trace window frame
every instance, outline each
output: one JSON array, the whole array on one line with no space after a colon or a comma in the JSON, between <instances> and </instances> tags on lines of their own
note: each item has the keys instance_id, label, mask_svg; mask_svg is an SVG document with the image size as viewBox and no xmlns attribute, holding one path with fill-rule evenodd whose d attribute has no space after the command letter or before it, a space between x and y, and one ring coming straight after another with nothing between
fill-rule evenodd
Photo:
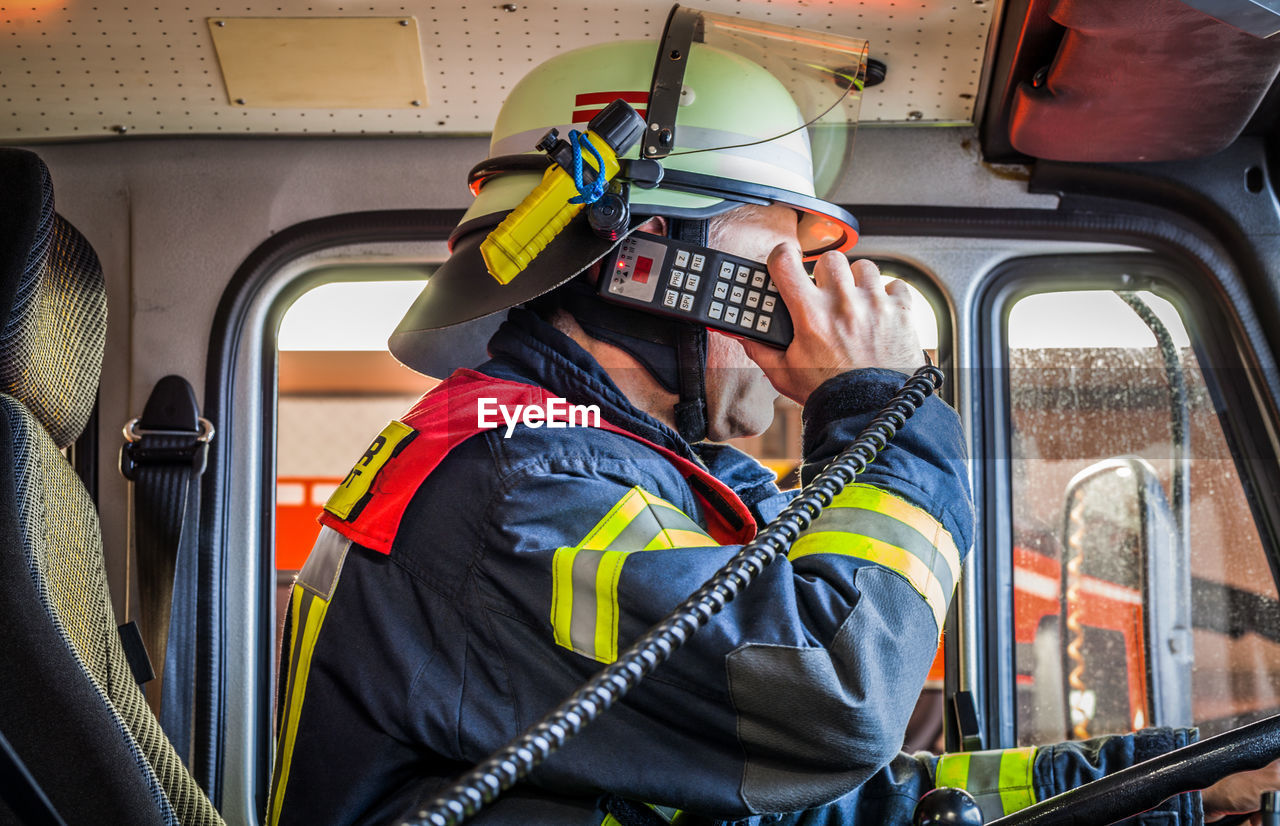
<instances>
[{"instance_id":1,"label":"window frame","mask_svg":"<svg viewBox=\"0 0 1280 826\"><path fill-rule=\"evenodd\" d=\"M956 355L956 311L946 292L935 277L920 265L889 255L872 255L868 258L889 277L899 278L921 293L929 305L934 317L937 335L937 366L949 375L954 368ZM936 394L952 408L956 405L957 382L945 381ZM858 260L862 256L850 255L849 261Z\"/></svg>"},{"instance_id":2,"label":"window frame","mask_svg":"<svg viewBox=\"0 0 1280 826\"><path fill-rule=\"evenodd\" d=\"M388 263L436 266L448 256L443 246L463 212L454 208L360 212L329 216L296 224L267 238L241 263L222 295L212 327L206 369L204 414L218 425L218 437L212 441L202 486L201 593L214 596L201 607L195 706L195 774L226 818L256 823L269 795L273 756L274 650L262 641L274 639L275 607L274 568L276 337L283 310L331 265Z\"/></svg>"},{"instance_id":3,"label":"window frame","mask_svg":"<svg viewBox=\"0 0 1280 826\"><path fill-rule=\"evenodd\" d=\"M202 580L202 591L216 595L199 637L201 669L197 676L196 719L197 760L212 798L221 810L224 801L249 804L242 816L254 823L269 794L274 745L273 706L277 690L273 648L261 643L275 635L274 531L276 459L277 335L282 314L304 292L327 281L333 269L369 266L369 280L378 280L378 265L437 266L448 257L443 246L462 215L461 209L384 210L335 215L295 224L263 241L239 266L222 295L211 330L205 380L205 414L218 423L219 439L212 443L202 489L202 518L207 526L201 540L201 557L210 560L211 577ZM930 303L937 321L939 362L946 368L955 355L955 311L935 277L918 265L892 255L879 260L903 275ZM440 251L440 255L420 253L425 243ZM943 396L953 405L955 388L946 388ZM246 505L243 509L227 507L231 501Z\"/></svg>"},{"instance_id":4,"label":"window frame","mask_svg":"<svg viewBox=\"0 0 1280 826\"><path fill-rule=\"evenodd\" d=\"M987 748L1009 748L1016 744L1016 687L1013 600L1013 539L1011 457L1012 434L1009 377L1008 319L1013 306L1024 297L1049 292L1096 290L1149 291L1172 303L1182 318L1219 419L1276 584L1280 587L1280 499L1263 495L1265 490L1280 490L1280 466L1276 459L1277 420L1252 361L1238 318L1225 305L1220 294L1174 262L1151 253L1080 254L1016 257L992 269L974 305L972 326L979 377L969 413L975 417L973 474L979 518L974 564L978 585L980 628L962 628L961 635L971 642L977 665L981 729ZM1222 382L1221 377L1239 371L1248 381Z\"/></svg>"}]
</instances>

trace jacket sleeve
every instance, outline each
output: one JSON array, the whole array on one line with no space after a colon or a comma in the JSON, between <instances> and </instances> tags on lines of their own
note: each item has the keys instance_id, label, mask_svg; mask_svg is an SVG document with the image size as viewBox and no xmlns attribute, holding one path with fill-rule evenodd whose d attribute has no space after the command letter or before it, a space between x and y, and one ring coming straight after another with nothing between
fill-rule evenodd
<instances>
[{"instance_id":1,"label":"jacket sleeve","mask_svg":"<svg viewBox=\"0 0 1280 826\"><path fill-rule=\"evenodd\" d=\"M986 823L1194 741L1195 730L1155 728L1137 732L1049 746L953 753L941 756L899 754L887 767L853 793L826 806L786 816L777 823L789 826L817 826L821 824L910 824L917 800L933 788L943 786L966 789L975 797ZM1192 826L1201 822L1202 810L1199 791L1174 796L1156 808L1120 822L1124 826Z\"/></svg>"},{"instance_id":2,"label":"jacket sleeve","mask_svg":"<svg viewBox=\"0 0 1280 826\"><path fill-rule=\"evenodd\" d=\"M936 650L941 625L973 528L963 441L955 412L931 398L869 469L842 493L791 549L648 680L546 762L533 781L569 793L601 791L721 817L795 811L840 798L870 779L898 753L909 715ZM476 633L495 649L480 678L469 678L461 731L488 733L459 744L461 758L473 761L536 720L696 589L740 548L718 545L705 533L703 515L688 486L663 459L619 436L595 431L553 440L544 432L517 436L494 449L513 451L484 520L488 532L475 565L475 591L486 609L487 627ZM819 464L850 440L891 396L905 377L883 371L858 371L829 381L806 418L807 462Z\"/></svg>"}]
</instances>

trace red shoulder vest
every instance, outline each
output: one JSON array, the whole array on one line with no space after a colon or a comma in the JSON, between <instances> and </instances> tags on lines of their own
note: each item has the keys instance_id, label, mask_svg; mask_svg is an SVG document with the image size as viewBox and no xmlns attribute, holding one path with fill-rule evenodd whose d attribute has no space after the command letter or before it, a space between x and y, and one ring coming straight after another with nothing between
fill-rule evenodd
<instances>
[{"instance_id":1,"label":"red shoulder vest","mask_svg":"<svg viewBox=\"0 0 1280 826\"><path fill-rule=\"evenodd\" d=\"M475 371L461 369L423 396L402 420L394 421L377 437L326 504L319 521L361 545L387 554L412 496L450 450L477 433L506 426L496 411L496 404L513 410L515 405L533 406L545 412L553 421L571 424L569 403L542 388L518 382L493 378ZM640 442L663 456L679 471L703 505L709 534L720 544L743 544L755 535L755 522L748 509L731 489L694 462L597 417L595 422L584 422ZM480 399L494 400L488 423L480 424Z\"/></svg>"}]
</instances>

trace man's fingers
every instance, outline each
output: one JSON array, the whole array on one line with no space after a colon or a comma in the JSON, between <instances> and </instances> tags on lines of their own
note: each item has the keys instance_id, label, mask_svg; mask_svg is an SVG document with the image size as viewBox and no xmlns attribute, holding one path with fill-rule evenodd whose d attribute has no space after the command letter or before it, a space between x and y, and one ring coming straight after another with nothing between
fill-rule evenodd
<instances>
[{"instance_id":1,"label":"man's fingers","mask_svg":"<svg viewBox=\"0 0 1280 826\"><path fill-rule=\"evenodd\" d=\"M855 283L858 287L869 290L881 291L885 289L884 283L885 279L875 264L867 259L859 259L850 265Z\"/></svg>"},{"instance_id":2,"label":"man's fingers","mask_svg":"<svg viewBox=\"0 0 1280 826\"><path fill-rule=\"evenodd\" d=\"M767 268L782 297L783 303L794 307L807 298L807 291L815 289L804 268L800 250L796 244L779 244L770 253L767 262Z\"/></svg>"},{"instance_id":3,"label":"man's fingers","mask_svg":"<svg viewBox=\"0 0 1280 826\"><path fill-rule=\"evenodd\" d=\"M762 368L767 369L779 365L783 362L785 351L776 348L753 340L744 338L739 341L747 355Z\"/></svg>"},{"instance_id":4,"label":"man's fingers","mask_svg":"<svg viewBox=\"0 0 1280 826\"><path fill-rule=\"evenodd\" d=\"M910 312L912 310L914 302L914 295L906 282L900 279L886 279L885 288L886 295L899 307L903 310Z\"/></svg>"},{"instance_id":5,"label":"man's fingers","mask_svg":"<svg viewBox=\"0 0 1280 826\"><path fill-rule=\"evenodd\" d=\"M909 304L913 300L913 296L908 284L902 280L897 278L890 280L886 279L885 287L885 291L888 295L901 299Z\"/></svg>"},{"instance_id":6,"label":"man's fingers","mask_svg":"<svg viewBox=\"0 0 1280 826\"><path fill-rule=\"evenodd\" d=\"M814 268L814 282L820 290L842 290L852 286L852 277L848 260L843 254L830 250L819 258Z\"/></svg>"}]
</instances>

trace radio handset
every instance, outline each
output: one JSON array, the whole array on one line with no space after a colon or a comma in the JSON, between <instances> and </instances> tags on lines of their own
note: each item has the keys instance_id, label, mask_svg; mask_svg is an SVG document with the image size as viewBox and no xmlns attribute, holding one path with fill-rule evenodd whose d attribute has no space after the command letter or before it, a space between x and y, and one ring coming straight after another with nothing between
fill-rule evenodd
<instances>
[{"instance_id":1,"label":"radio handset","mask_svg":"<svg viewBox=\"0 0 1280 826\"><path fill-rule=\"evenodd\" d=\"M628 236L603 260L597 293L607 301L698 324L734 336L750 338L784 350L794 336L791 318L765 264L688 242L637 231Z\"/></svg>"}]
</instances>

